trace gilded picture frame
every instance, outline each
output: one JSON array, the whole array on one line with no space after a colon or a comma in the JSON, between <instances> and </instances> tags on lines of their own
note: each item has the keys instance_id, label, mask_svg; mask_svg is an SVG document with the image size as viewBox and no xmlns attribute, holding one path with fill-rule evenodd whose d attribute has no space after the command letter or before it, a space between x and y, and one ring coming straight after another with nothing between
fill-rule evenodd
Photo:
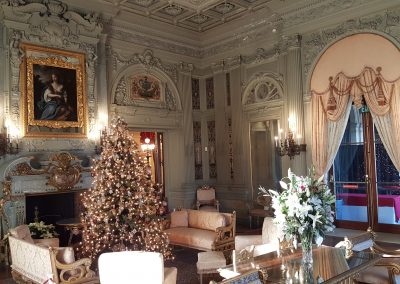
<instances>
[{"instance_id":1,"label":"gilded picture frame","mask_svg":"<svg viewBox=\"0 0 400 284\"><path fill-rule=\"evenodd\" d=\"M86 137L87 118L85 67L85 55L81 53L67 51L27 44L21 44L21 48L25 54L21 68L21 89L23 93L22 100L24 112L24 133L26 137L48 137L81 138Z\"/></svg>"}]
</instances>

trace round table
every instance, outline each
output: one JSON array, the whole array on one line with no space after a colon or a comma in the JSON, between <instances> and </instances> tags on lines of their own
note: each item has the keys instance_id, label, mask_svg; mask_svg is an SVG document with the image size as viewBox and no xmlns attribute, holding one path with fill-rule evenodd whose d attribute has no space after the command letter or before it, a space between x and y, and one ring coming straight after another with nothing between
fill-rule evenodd
<instances>
[{"instance_id":1,"label":"round table","mask_svg":"<svg viewBox=\"0 0 400 284\"><path fill-rule=\"evenodd\" d=\"M68 241L68 246L70 246L72 242L72 239L74 235L76 236L82 234L82 230L83 226L80 221L80 218L68 218L66 219L62 219L56 222L56 224L63 227L68 231L70 232L69 238Z\"/></svg>"}]
</instances>

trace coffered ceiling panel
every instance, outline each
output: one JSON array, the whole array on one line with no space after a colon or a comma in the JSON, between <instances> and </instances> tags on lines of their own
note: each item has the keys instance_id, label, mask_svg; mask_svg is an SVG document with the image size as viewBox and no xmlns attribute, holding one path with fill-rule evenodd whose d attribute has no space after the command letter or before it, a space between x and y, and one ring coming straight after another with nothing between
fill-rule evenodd
<instances>
[{"instance_id":1,"label":"coffered ceiling panel","mask_svg":"<svg viewBox=\"0 0 400 284\"><path fill-rule=\"evenodd\" d=\"M273 0L105 0L119 7L119 9L149 17L164 22L179 26L190 30L202 32L223 24L237 18L248 16L248 11L255 11L264 7Z\"/></svg>"}]
</instances>

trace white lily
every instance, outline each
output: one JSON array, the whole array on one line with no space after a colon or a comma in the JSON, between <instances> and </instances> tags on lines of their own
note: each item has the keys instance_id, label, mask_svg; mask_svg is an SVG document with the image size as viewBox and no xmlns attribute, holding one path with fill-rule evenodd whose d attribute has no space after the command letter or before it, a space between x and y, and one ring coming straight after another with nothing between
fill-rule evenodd
<instances>
[{"instance_id":1,"label":"white lily","mask_svg":"<svg viewBox=\"0 0 400 284\"><path fill-rule=\"evenodd\" d=\"M321 213L319 212L318 211L315 215L309 214L308 216L312 219L313 223L312 222L312 226L315 230L316 224L317 222L322 224L322 223L319 219L323 216L319 214Z\"/></svg>"}]
</instances>

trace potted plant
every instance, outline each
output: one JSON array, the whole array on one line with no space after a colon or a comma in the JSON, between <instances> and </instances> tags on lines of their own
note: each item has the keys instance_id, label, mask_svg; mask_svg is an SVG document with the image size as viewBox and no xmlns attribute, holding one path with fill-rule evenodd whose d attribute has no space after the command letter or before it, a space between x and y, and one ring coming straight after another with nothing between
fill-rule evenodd
<instances>
[{"instance_id":1,"label":"potted plant","mask_svg":"<svg viewBox=\"0 0 400 284\"><path fill-rule=\"evenodd\" d=\"M59 245L58 233L55 230L55 226L51 224L47 225L42 221L38 222L36 222L28 224L28 225L32 238L35 239L35 243L53 247L58 247Z\"/></svg>"}]
</instances>

